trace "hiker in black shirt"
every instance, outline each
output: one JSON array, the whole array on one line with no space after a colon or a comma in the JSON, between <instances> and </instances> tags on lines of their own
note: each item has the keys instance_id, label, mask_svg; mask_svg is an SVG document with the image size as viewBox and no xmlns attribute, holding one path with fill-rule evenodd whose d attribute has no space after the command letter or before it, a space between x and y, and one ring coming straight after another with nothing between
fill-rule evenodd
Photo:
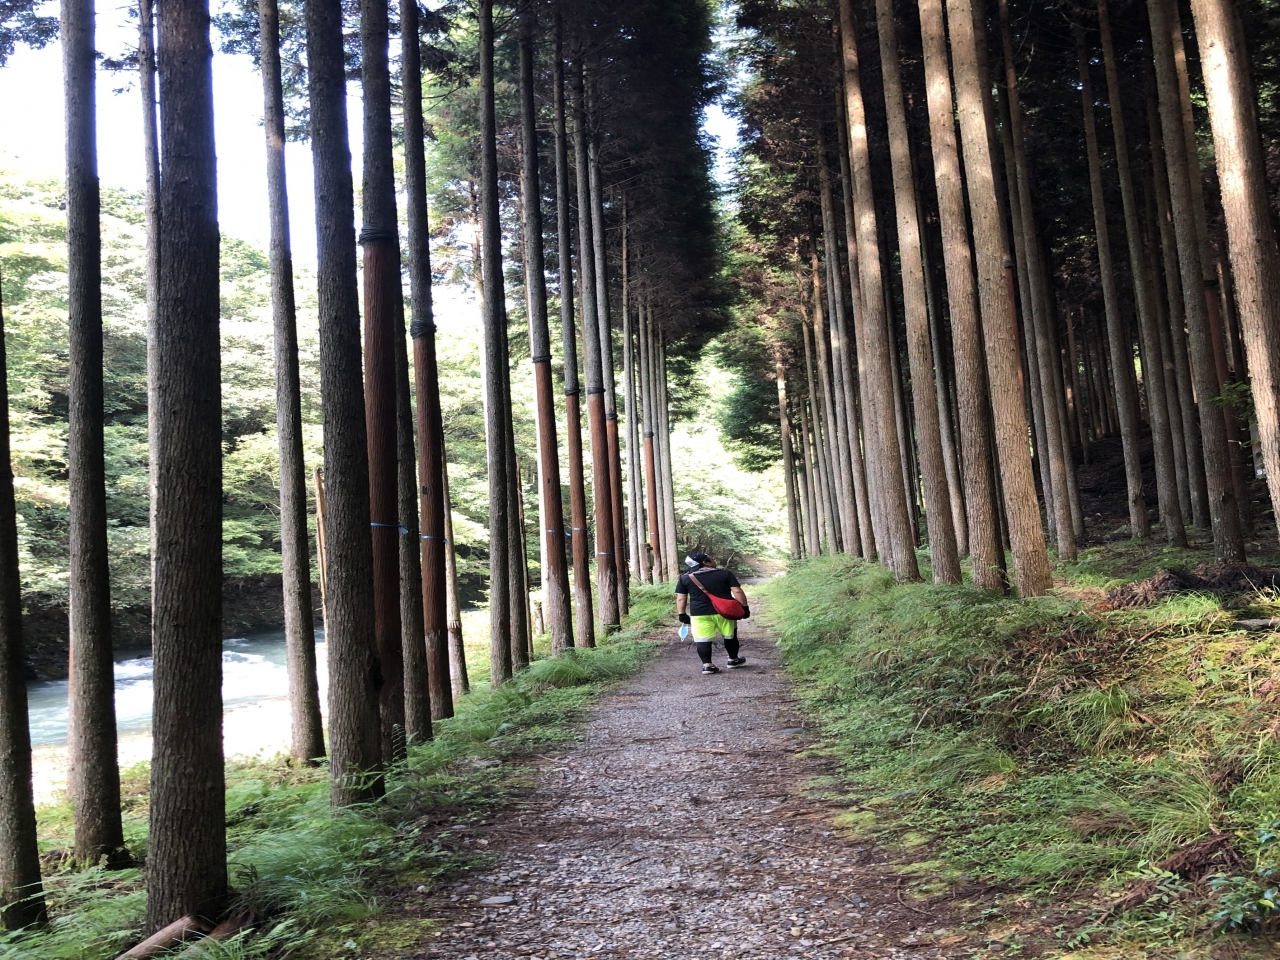
<instances>
[{"instance_id":1,"label":"hiker in black shirt","mask_svg":"<svg viewBox=\"0 0 1280 960\"><path fill-rule=\"evenodd\" d=\"M718 614L708 597L708 593L720 598L737 600L744 608L744 618L750 615L746 595L732 571L717 568L714 561L705 553L693 553L684 560L690 571L681 576L676 587L676 612L680 622L691 626L697 652L702 664L702 674L714 674L720 672L712 662L712 644L717 635L722 636L728 658L726 667L733 669L744 665L747 660L739 655L739 645L736 634L736 621Z\"/></svg>"}]
</instances>

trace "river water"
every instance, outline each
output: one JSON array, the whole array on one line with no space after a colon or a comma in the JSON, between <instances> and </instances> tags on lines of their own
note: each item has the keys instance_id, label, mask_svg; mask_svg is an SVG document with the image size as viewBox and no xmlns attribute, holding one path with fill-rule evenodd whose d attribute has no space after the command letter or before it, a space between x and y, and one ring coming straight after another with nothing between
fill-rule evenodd
<instances>
[{"instance_id":1,"label":"river water","mask_svg":"<svg viewBox=\"0 0 1280 960\"><path fill-rule=\"evenodd\" d=\"M271 755L289 749L288 685L283 631L271 631L223 641L224 754L229 755ZM36 788L41 800L65 778L65 747L67 735L67 680L29 682L28 697L32 743L36 757ZM153 693L153 662L149 655L126 655L115 663L115 699L121 763L125 764L149 757ZM327 666L322 631L317 631L316 653L322 709L327 687Z\"/></svg>"}]
</instances>

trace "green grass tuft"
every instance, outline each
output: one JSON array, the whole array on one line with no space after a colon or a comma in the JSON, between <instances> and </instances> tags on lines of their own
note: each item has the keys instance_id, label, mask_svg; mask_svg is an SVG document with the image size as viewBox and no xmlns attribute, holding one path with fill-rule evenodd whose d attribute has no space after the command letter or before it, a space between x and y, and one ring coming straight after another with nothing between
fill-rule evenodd
<instances>
[{"instance_id":1,"label":"green grass tuft","mask_svg":"<svg viewBox=\"0 0 1280 960\"><path fill-rule=\"evenodd\" d=\"M846 556L801 562L764 589L786 663L807 713L815 717L844 783L864 812L847 821L859 834L913 845L924 835L946 881L1005 884L1034 897L1059 896L1064 888L1092 903L1151 875L1154 890L1172 890L1154 866L1180 848L1227 830L1244 850L1259 824L1276 821L1280 806L1280 634L1245 634L1231 627L1243 614L1209 593L1183 593L1147 608L1112 610L1100 603L1099 588L1199 562L1196 553L1123 543L1083 553L1079 561L1063 566L1068 585L1051 596L1022 600L982 594L968 586L896 585L887 570ZM1162 928L1168 938L1204 936L1211 925L1205 883L1187 883L1168 908L1182 918ZM1152 912L1138 910L1107 934L1118 944L1128 932L1151 934ZM1248 615L1270 616L1277 599L1265 591L1249 601Z\"/></svg>"},{"instance_id":2,"label":"green grass tuft","mask_svg":"<svg viewBox=\"0 0 1280 960\"><path fill-rule=\"evenodd\" d=\"M387 797L380 803L335 813L329 809L327 768L294 768L283 760L227 763L228 863L234 887L232 911L248 910L269 921L265 927L222 943L202 942L201 956L213 960L260 960L288 947L291 957L329 957L345 943L376 935L366 922L386 909L379 892L389 884L426 883L481 861L481 854L461 852L449 826L487 817L528 780L521 759L576 738L583 709L610 687L641 669L655 646L642 638L671 612L671 584L634 589L632 611L619 630L592 649L575 649L553 659L543 650L531 666L494 691L481 682L457 704L455 717L435 723L434 740L410 746L408 759L387 774ZM63 866L72 831L71 807L66 802L39 810L42 849L48 864L45 881L52 921L46 929L0 934L0 960L109 960L140 939L145 909L144 885L141 870L72 872ZM148 768L143 764L122 772L127 839L134 857L145 856ZM475 629L467 635L473 661L481 660L488 638Z\"/></svg>"}]
</instances>

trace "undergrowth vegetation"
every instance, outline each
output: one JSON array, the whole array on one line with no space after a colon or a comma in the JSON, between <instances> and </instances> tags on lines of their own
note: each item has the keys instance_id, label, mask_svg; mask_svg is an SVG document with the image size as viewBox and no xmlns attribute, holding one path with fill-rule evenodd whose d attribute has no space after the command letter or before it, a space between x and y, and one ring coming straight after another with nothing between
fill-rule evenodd
<instances>
[{"instance_id":1,"label":"undergrowth vegetation","mask_svg":"<svg viewBox=\"0 0 1280 960\"><path fill-rule=\"evenodd\" d=\"M612 684L639 671L653 648L643 637L670 608L670 585L633 588L632 610L622 629L601 646L539 659L497 690L478 689L458 702L456 717L435 723L435 740L410 747L408 760L389 773L384 801L335 813L329 807L328 769L292 767L283 760L228 764L227 775L228 861L235 890L230 915L250 914L261 921L253 932L219 944L205 942L201 956L207 960L243 960L272 956L287 946L290 957L337 958L394 935L395 923L379 922L391 896L484 861L485 845L470 834L529 784L530 772L521 759L574 739L581 711ZM72 830L71 809L65 804L38 811L52 924L45 930L0 934L0 960L96 960L114 957L140 939L145 905L142 870L60 870L68 854ZM145 859L148 768L144 763L124 773L126 829L131 854L139 861ZM417 921L412 934L422 936L425 928Z\"/></svg>"},{"instance_id":2,"label":"undergrowth vegetation","mask_svg":"<svg viewBox=\"0 0 1280 960\"><path fill-rule=\"evenodd\" d=\"M766 590L770 614L803 703L824 734L819 748L831 756L858 803L841 821L848 830L915 848L914 887L922 894L994 888L1030 901L1073 905L1074 921L1058 930L1058 949L1104 940L1114 946L1186 945L1220 929L1261 932L1276 924L1280 867L1276 827L1280 806L1280 632L1246 632L1233 625L1244 617L1280 617L1280 597L1265 589L1234 600L1205 593L1180 594L1145 608L1112 610L1102 588L1147 576L1170 563L1165 550L1107 546L1065 570L1066 583L1051 596L1024 600L994 597L964 586L896 585L886 569L846 557L810 559ZM1197 560L1184 552L1180 566Z\"/></svg>"}]
</instances>

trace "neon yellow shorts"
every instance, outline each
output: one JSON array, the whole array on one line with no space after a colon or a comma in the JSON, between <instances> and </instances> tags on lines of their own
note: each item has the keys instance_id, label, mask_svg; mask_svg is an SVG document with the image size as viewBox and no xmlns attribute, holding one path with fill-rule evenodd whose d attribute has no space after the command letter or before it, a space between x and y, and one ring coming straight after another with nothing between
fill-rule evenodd
<instances>
[{"instance_id":1,"label":"neon yellow shorts","mask_svg":"<svg viewBox=\"0 0 1280 960\"><path fill-rule=\"evenodd\" d=\"M692 635L695 640L712 640L719 636L727 638L736 637L736 621L717 615L709 615L707 616L691 616Z\"/></svg>"}]
</instances>

